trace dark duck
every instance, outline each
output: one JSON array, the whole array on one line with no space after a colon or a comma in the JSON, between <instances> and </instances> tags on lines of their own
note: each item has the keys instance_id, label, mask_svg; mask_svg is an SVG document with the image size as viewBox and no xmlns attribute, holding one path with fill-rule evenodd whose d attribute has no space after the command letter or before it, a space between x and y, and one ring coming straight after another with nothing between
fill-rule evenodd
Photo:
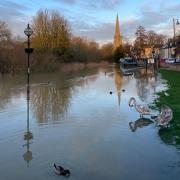
<instances>
[{"instance_id":1,"label":"dark duck","mask_svg":"<svg viewBox=\"0 0 180 180\"><path fill-rule=\"evenodd\" d=\"M54 169L56 174L61 175L67 177L71 176L70 175L70 171L67 169L65 169L61 166L54 164Z\"/></svg>"}]
</instances>

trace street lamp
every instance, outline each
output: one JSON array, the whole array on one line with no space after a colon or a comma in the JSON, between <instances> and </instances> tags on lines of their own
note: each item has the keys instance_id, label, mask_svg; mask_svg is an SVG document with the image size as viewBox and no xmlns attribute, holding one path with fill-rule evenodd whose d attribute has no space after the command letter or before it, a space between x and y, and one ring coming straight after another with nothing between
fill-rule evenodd
<instances>
[{"instance_id":1,"label":"street lamp","mask_svg":"<svg viewBox=\"0 0 180 180\"><path fill-rule=\"evenodd\" d=\"M25 28L24 32L25 34L28 38L28 43L27 41L28 47L29 48L25 48L25 53L27 53L28 57L27 74L28 76L27 83L29 86L29 75L30 71L29 66L29 59L30 55L33 51L33 48L30 48L30 37L33 33L33 31L30 27L28 23L26 30Z\"/></svg>"},{"instance_id":2,"label":"street lamp","mask_svg":"<svg viewBox=\"0 0 180 180\"><path fill-rule=\"evenodd\" d=\"M154 71L156 67L156 59L155 54L155 50L154 45L152 51L152 56L154 60Z\"/></svg>"},{"instance_id":3,"label":"street lamp","mask_svg":"<svg viewBox=\"0 0 180 180\"><path fill-rule=\"evenodd\" d=\"M174 49L175 54L174 52L175 58L176 59L176 25L179 25L180 24L178 19L173 18L173 24L174 38L174 45L175 51ZM177 60L175 60L175 61L176 61Z\"/></svg>"}]
</instances>

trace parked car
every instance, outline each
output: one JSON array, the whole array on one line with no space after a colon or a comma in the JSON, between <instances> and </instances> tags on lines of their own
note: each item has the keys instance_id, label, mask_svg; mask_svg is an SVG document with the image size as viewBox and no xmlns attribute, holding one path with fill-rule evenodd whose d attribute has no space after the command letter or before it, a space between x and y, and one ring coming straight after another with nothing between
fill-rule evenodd
<instances>
[{"instance_id":1,"label":"parked car","mask_svg":"<svg viewBox=\"0 0 180 180\"><path fill-rule=\"evenodd\" d=\"M124 59L122 58L120 58L119 62L122 63L124 62Z\"/></svg>"},{"instance_id":2,"label":"parked car","mask_svg":"<svg viewBox=\"0 0 180 180\"><path fill-rule=\"evenodd\" d=\"M168 63L175 63L175 61L176 63L175 58L168 58L170 59L166 59L165 62Z\"/></svg>"},{"instance_id":3,"label":"parked car","mask_svg":"<svg viewBox=\"0 0 180 180\"><path fill-rule=\"evenodd\" d=\"M180 58L176 58L176 62L179 63L180 63Z\"/></svg>"},{"instance_id":4,"label":"parked car","mask_svg":"<svg viewBox=\"0 0 180 180\"><path fill-rule=\"evenodd\" d=\"M132 59L134 58L128 57L126 58L124 58L123 64L126 65L136 65L137 67L137 63L136 60Z\"/></svg>"},{"instance_id":5,"label":"parked car","mask_svg":"<svg viewBox=\"0 0 180 180\"><path fill-rule=\"evenodd\" d=\"M165 60L167 59L163 58L161 60L160 58L160 63L165 63Z\"/></svg>"}]
</instances>

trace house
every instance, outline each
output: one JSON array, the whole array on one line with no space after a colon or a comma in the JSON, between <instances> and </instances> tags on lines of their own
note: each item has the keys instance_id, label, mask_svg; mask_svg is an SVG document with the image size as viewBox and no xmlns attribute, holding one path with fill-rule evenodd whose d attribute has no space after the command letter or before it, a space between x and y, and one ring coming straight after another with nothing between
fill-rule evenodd
<instances>
[{"instance_id":1,"label":"house","mask_svg":"<svg viewBox=\"0 0 180 180\"><path fill-rule=\"evenodd\" d=\"M160 50L160 58L162 59L166 59L175 57L175 49L173 40L171 39L172 40L168 40L168 42L162 46L162 48Z\"/></svg>"},{"instance_id":2,"label":"house","mask_svg":"<svg viewBox=\"0 0 180 180\"><path fill-rule=\"evenodd\" d=\"M160 50L162 46L161 44L157 44L155 45L145 45L143 50L141 54L141 57L146 58L153 58L154 57L158 58L160 54Z\"/></svg>"},{"instance_id":3,"label":"house","mask_svg":"<svg viewBox=\"0 0 180 180\"><path fill-rule=\"evenodd\" d=\"M180 59L180 36L179 34L176 38L176 46L175 51L177 60L178 59Z\"/></svg>"},{"instance_id":4,"label":"house","mask_svg":"<svg viewBox=\"0 0 180 180\"><path fill-rule=\"evenodd\" d=\"M179 59L180 59L180 46L176 48L176 58Z\"/></svg>"},{"instance_id":5,"label":"house","mask_svg":"<svg viewBox=\"0 0 180 180\"><path fill-rule=\"evenodd\" d=\"M143 57L146 58L151 58L152 56L153 47L149 45L147 45L144 47L143 54L144 52Z\"/></svg>"}]
</instances>

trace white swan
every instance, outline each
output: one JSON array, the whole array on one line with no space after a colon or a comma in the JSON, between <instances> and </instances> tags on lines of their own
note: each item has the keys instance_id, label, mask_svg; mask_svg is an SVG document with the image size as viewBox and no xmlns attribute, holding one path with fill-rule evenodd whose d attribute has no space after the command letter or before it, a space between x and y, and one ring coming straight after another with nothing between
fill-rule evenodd
<instances>
[{"instance_id":1,"label":"white swan","mask_svg":"<svg viewBox=\"0 0 180 180\"><path fill-rule=\"evenodd\" d=\"M161 126L167 126L172 119L173 117L173 112L171 108L166 105L163 105L161 108L161 112L160 113L157 117L158 125Z\"/></svg>"},{"instance_id":2,"label":"white swan","mask_svg":"<svg viewBox=\"0 0 180 180\"><path fill-rule=\"evenodd\" d=\"M136 111L140 113L140 118L144 117L142 116L145 115L153 115L153 113L151 113L149 108L147 107L149 106L144 105L136 104L136 99L133 97L131 97L128 104L129 104L130 107L135 107Z\"/></svg>"}]
</instances>

